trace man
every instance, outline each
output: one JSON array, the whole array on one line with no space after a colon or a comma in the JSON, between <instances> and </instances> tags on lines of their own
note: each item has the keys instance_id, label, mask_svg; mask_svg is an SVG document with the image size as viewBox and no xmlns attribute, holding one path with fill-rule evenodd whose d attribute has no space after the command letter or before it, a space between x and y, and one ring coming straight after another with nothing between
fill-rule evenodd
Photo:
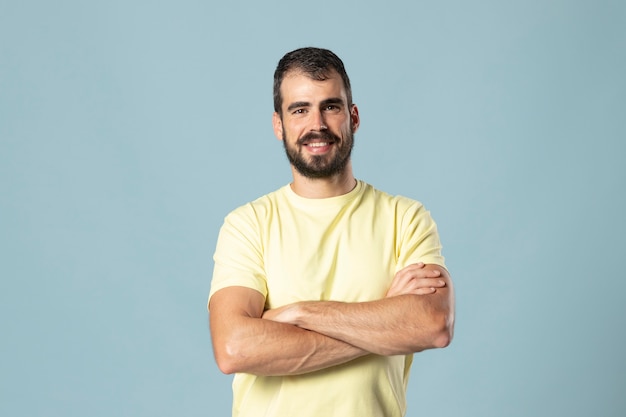
<instances>
[{"instance_id":1,"label":"man","mask_svg":"<svg viewBox=\"0 0 626 417\"><path fill-rule=\"evenodd\" d=\"M452 339L454 315L453 286L445 267L435 223L421 204L407 198L385 194L353 176L350 158L354 136L360 122L357 106L353 104L350 83L342 62L332 51L304 47L284 55L274 72L274 134L282 141L292 169L293 182L228 214L221 229L214 258L215 265L209 300L210 326L215 357L221 372L236 374L233 383L233 417L292 416L392 417L405 415L408 376L413 353L447 346Z\"/></svg>"}]
</instances>

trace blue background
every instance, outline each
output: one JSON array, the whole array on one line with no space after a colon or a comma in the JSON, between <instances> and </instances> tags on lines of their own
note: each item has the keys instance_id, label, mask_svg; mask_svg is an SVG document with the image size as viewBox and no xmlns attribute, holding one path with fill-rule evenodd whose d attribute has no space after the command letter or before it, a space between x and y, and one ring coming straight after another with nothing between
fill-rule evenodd
<instances>
[{"instance_id":1,"label":"blue background","mask_svg":"<svg viewBox=\"0 0 626 417\"><path fill-rule=\"evenodd\" d=\"M409 388L409 416L622 416L626 415L625 302L626 279L619 263L625 259L626 5L623 1L398 1L290 2L124 1L90 2L0 1L0 415L8 416L229 416L231 377L220 374L213 362L206 311L215 240L224 215L231 209L291 181L288 164L271 128L273 71L279 58L290 49L311 45L332 48L345 62L362 119L354 154L355 175L384 190L421 200L437 220L458 296L456 337L450 348L417 354Z\"/></svg>"}]
</instances>

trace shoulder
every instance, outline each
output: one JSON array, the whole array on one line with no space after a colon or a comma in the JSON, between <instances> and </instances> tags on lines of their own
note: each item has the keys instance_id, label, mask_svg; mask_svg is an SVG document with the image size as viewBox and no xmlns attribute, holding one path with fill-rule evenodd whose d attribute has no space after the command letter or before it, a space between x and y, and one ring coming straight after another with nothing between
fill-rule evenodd
<instances>
[{"instance_id":1,"label":"shoulder","mask_svg":"<svg viewBox=\"0 0 626 417\"><path fill-rule=\"evenodd\" d=\"M272 211L281 189L275 191L260 197L252 201L235 208L224 217L222 225L219 232L217 253L226 253L222 248L227 248L226 252L233 250L233 248L258 248L262 245L263 234L271 220Z\"/></svg>"},{"instance_id":2,"label":"shoulder","mask_svg":"<svg viewBox=\"0 0 626 417\"><path fill-rule=\"evenodd\" d=\"M404 213L408 211L419 211L424 210L423 204L419 201L403 195L394 195L376 188L368 183L363 183L364 188L363 195L364 200L373 202L375 204L380 207L390 208L399 213Z\"/></svg>"},{"instance_id":3,"label":"shoulder","mask_svg":"<svg viewBox=\"0 0 626 417\"><path fill-rule=\"evenodd\" d=\"M284 186L274 191L264 195L254 200L240 206L234 209L227 214L224 220L225 224L237 224L242 223L259 222L271 215L272 212L276 211L279 206L285 204L285 188L289 186Z\"/></svg>"}]
</instances>

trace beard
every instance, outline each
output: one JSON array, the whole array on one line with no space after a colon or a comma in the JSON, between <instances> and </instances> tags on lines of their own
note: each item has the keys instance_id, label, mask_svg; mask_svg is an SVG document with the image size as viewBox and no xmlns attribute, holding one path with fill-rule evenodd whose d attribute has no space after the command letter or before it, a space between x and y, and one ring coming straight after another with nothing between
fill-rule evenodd
<instances>
[{"instance_id":1,"label":"beard","mask_svg":"<svg viewBox=\"0 0 626 417\"><path fill-rule=\"evenodd\" d=\"M288 160L296 170L300 174L305 177L318 179L331 177L344 171L347 163L350 159L351 153L354 145L353 132L351 128L344 136L343 140L336 135L326 130L318 133L308 133L302 137L297 141L295 146L291 147L288 143L285 133L283 131L283 143ZM322 139L332 143L335 151L331 154L323 155L311 155L307 161L301 150L305 143L314 139Z\"/></svg>"}]
</instances>

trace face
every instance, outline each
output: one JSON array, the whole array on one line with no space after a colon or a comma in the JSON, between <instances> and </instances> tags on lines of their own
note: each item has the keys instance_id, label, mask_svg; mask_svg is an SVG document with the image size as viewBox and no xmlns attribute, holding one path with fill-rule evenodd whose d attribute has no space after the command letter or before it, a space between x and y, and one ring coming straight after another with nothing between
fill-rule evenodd
<instances>
[{"instance_id":1,"label":"face","mask_svg":"<svg viewBox=\"0 0 626 417\"><path fill-rule=\"evenodd\" d=\"M281 92L283 100L282 111L282 118L275 112L273 120L274 130L278 139L282 140L289 161L300 175L311 178L326 178L342 173L348 163L353 145L353 134L358 128L359 122L358 111L355 105L348 106L344 85L339 74L333 71L331 76L327 80L321 81L313 80L303 73L295 72L286 76L281 85Z\"/></svg>"}]
</instances>

